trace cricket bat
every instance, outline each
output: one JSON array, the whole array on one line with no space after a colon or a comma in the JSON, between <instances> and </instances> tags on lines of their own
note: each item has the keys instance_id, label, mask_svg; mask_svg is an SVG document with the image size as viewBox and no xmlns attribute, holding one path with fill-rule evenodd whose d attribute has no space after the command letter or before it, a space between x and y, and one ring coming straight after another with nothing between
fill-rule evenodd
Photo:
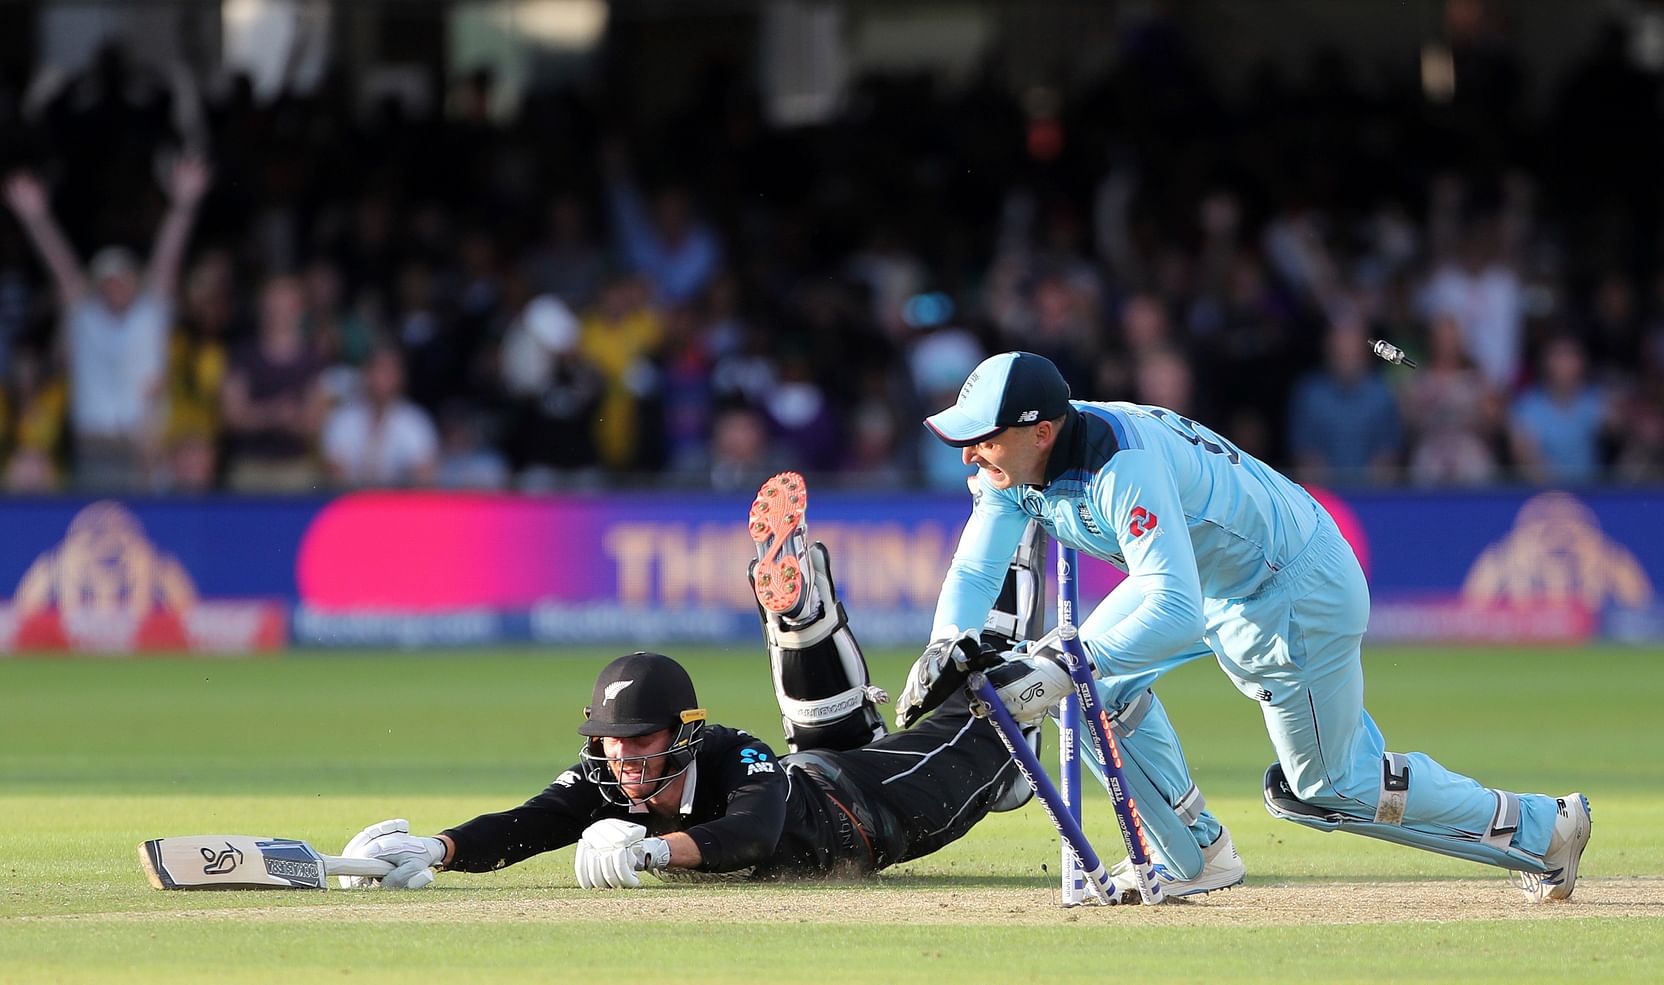
<instances>
[{"instance_id":1,"label":"cricket bat","mask_svg":"<svg viewBox=\"0 0 1664 985\"><path fill-rule=\"evenodd\" d=\"M151 839L138 845L138 858L150 884L156 889L175 890L228 889L326 889L329 875L382 877L394 869L390 863L377 859L346 858L322 855L303 840L232 835L203 835Z\"/></svg>"}]
</instances>

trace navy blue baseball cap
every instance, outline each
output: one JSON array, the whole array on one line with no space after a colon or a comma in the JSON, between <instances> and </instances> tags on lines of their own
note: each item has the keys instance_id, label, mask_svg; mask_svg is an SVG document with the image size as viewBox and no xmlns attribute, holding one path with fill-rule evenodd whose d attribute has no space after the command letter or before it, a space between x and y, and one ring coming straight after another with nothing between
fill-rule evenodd
<instances>
[{"instance_id":1,"label":"navy blue baseball cap","mask_svg":"<svg viewBox=\"0 0 1664 985\"><path fill-rule=\"evenodd\" d=\"M926 419L925 424L943 441L952 447L966 447L992 437L1009 427L1031 425L1063 416L1069 409L1070 388L1052 361L1034 353L1015 351L995 355L981 362L965 381L954 405Z\"/></svg>"}]
</instances>

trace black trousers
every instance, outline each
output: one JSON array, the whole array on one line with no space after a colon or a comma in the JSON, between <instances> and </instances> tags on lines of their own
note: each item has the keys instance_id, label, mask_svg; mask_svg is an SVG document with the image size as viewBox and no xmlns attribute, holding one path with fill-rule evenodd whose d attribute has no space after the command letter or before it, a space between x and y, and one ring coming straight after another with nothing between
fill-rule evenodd
<instances>
[{"instance_id":1,"label":"black trousers","mask_svg":"<svg viewBox=\"0 0 1664 985\"><path fill-rule=\"evenodd\" d=\"M906 731L892 732L854 750L804 750L783 758L788 767L810 775L828 805L827 837L837 842L825 847L857 869L875 870L929 854L958 839L987 814L990 805L1013 783L1025 783L991 723L970 714L967 700L960 696L943 705L930 718Z\"/></svg>"}]
</instances>

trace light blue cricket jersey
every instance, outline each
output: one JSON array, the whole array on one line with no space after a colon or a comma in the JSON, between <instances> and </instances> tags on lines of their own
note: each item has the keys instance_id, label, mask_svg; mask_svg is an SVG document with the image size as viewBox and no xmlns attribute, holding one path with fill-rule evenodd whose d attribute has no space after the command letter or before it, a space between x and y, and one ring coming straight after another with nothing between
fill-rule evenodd
<instances>
[{"instance_id":1,"label":"light blue cricket jersey","mask_svg":"<svg viewBox=\"0 0 1664 985\"><path fill-rule=\"evenodd\" d=\"M947 629L983 626L1029 518L1037 518L1054 540L1126 570L1143 600L1106 635L1092 639L1093 651L1114 655L1116 673L1136 672L1197 644L1203 634L1203 601L1247 597L1304 549L1327 515L1304 489L1205 427L1164 408L1125 402L1076 402L1047 464L1045 485L997 490L982 480L937 604L934 636L952 635Z\"/></svg>"}]
</instances>

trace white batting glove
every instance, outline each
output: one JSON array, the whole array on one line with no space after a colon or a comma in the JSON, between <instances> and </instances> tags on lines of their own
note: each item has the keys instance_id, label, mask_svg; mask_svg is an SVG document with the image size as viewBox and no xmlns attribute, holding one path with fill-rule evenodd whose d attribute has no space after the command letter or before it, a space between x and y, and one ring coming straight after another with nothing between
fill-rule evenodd
<instances>
[{"instance_id":1,"label":"white batting glove","mask_svg":"<svg viewBox=\"0 0 1664 985\"><path fill-rule=\"evenodd\" d=\"M355 858L371 858L364 849L368 843L383 834L398 831L408 832L408 821L401 819L391 819L368 826L352 837L339 854L344 857ZM337 880L340 887L344 889L376 888L381 881L375 877L363 876L338 876Z\"/></svg>"},{"instance_id":2,"label":"white batting glove","mask_svg":"<svg viewBox=\"0 0 1664 985\"><path fill-rule=\"evenodd\" d=\"M603 819L586 828L578 843L574 863L575 874L580 886L587 889L620 888L636 888L641 884L637 872L644 869L656 872L668 866L670 858L670 845L663 839L646 837L645 826L620 819Z\"/></svg>"},{"instance_id":3,"label":"white batting glove","mask_svg":"<svg viewBox=\"0 0 1664 985\"><path fill-rule=\"evenodd\" d=\"M445 844L437 838L410 836L408 820L392 819L368 827L353 838L342 852L345 857L381 859L394 865L395 869L383 878L342 876L337 878L342 888L361 888L378 885L388 889L418 889L428 887L436 879L432 868L444 860Z\"/></svg>"}]
</instances>

